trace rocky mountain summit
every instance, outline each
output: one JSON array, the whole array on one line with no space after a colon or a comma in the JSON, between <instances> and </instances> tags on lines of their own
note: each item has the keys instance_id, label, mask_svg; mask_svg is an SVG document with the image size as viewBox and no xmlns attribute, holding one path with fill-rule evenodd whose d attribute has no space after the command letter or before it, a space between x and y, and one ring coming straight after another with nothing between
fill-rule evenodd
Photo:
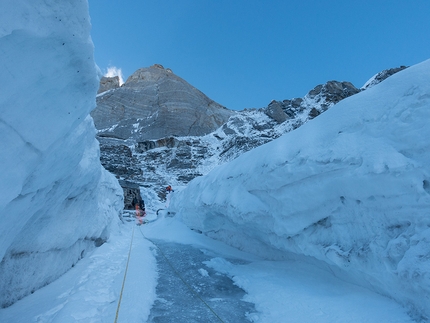
<instances>
[{"instance_id":1,"label":"rocky mountain summit","mask_svg":"<svg viewBox=\"0 0 430 323\"><path fill-rule=\"evenodd\" d=\"M111 89L97 97L97 108L92 112L98 132L98 138L101 145L101 160L104 167L128 184L124 191L130 192L130 183L136 183L145 193L145 198L163 200L165 196L164 188L169 184L182 187L195 177L206 174L215 167L229 161L250 150L295 129L324 112L340 101L348 97L377 84L385 78L374 76L365 88L359 89L349 82L330 81L317 86L302 98L296 98L280 101L273 101L265 108L236 111L227 110L175 75L168 69L156 65L135 72L122 87ZM392 75L394 68L377 74Z\"/></svg>"},{"instance_id":2,"label":"rocky mountain summit","mask_svg":"<svg viewBox=\"0 0 430 323\"><path fill-rule=\"evenodd\" d=\"M210 133L226 122L233 112L223 107L209 98L201 92L181 78L175 75L170 69L166 69L160 65L154 65L148 68L142 68L133 73L121 87L111 89L102 93L97 96L97 107L91 113L100 137L118 138L123 140L132 139L138 141L161 138L172 135L179 136L198 136Z\"/></svg>"},{"instance_id":3,"label":"rocky mountain summit","mask_svg":"<svg viewBox=\"0 0 430 323\"><path fill-rule=\"evenodd\" d=\"M120 87L120 80L118 76L110 77L103 76L100 80L100 86L98 92L98 94L105 92L109 90L115 89Z\"/></svg>"}]
</instances>

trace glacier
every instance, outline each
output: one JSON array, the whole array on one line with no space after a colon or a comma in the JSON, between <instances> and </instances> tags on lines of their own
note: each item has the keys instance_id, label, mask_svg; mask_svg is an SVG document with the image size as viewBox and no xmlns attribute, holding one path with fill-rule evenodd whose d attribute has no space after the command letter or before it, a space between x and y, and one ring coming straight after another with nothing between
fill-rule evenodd
<instances>
[{"instance_id":1,"label":"glacier","mask_svg":"<svg viewBox=\"0 0 430 323\"><path fill-rule=\"evenodd\" d=\"M168 210L191 228L240 249L270 259L291 259L299 256L325 265L338 276L392 298L409 308L411 315L418 319L430 318L430 156L430 78L430 59L393 75L378 85L344 100L307 124L273 141L244 154L230 163L220 166L207 175L195 179L182 191L173 196Z\"/></svg>"},{"instance_id":2,"label":"glacier","mask_svg":"<svg viewBox=\"0 0 430 323\"><path fill-rule=\"evenodd\" d=\"M95 128L89 113L95 106L95 98L99 83L99 73L93 58L93 46L90 36L90 23L87 0L67 1L41 0L29 1L3 0L0 15L0 69L4 72L0 82L0 147L1 153L0 164L0 306L5 307L56 279L72 267L88 252L108 239L122 209L122 190L115 178L102 168L99 159L99 145L95 138Z\"/></svg>"}]
</instances>

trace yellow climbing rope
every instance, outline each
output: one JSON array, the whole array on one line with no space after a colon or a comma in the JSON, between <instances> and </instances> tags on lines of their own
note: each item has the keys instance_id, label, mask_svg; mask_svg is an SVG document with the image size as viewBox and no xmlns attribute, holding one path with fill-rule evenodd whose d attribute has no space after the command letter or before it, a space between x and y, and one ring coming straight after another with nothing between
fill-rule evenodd
<instances>
[{"instance_id":1,"label":"yellow climbing rope","mask_svg":"<svg viewBox=\"0 0 430 323\"><path fill-rule=\"evenodd\" d=\"M129 263L131 252L134 234L134 227L133 225L132 235L130 245L127 262L123 280L122 286L119 299L114 323L116 323L118 319L119 309L120 311L120 306L122 298L124 288L127 274Z\"/></svg>"}]
</instances>

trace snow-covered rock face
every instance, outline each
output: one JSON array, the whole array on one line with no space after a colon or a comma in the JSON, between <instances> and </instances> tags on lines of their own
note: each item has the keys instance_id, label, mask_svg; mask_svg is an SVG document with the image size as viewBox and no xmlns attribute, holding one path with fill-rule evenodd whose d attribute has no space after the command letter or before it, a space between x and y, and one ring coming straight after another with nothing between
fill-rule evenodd
<instances>
[{"instance_id":1,"label":"snow-covered rock face","mask_svg":"<svg viewBox=\"0 0 430 323\"><path fill-rule=\"evenodd\" d=\"M397 73L381 83L363 92L344 100L314 120L278 139L244 154L230 163L219 167L206 176L194 179L183 192L173 194L170 211L175 212L191 227L240 248L267 256L293 253L314 257L349 273L361 283L389 295L414 309L418 316L430 317L430 126L430 60Z\"/></svg>"},{"instance_id":2,"label":"snow-covered rock face","mask_svg":"<svg viewBox=\"0 0 430 323\"><path fill-rule=\"evenodd\" d=\"M93 45L89 36L90 28L87 0L56 1L52 0L3 0L0 15L0 69L4 72L0 82L0 149L2 153L0 159L0 306L6 306L29 293L55 279L74 265L87 251L108 238L111 224L122 207L122 191L116 180L101 167L99 160L99 148L95 136L95 129L89 111L95 107L95 97L98 86L97 72L93 58Z\"/></svg>"},{"instance_id":3,"label":"snow-covered rock face","mask_svg":"<svg viewBox=\"0 0 430 323\"><path fill-rule=\"evenodd\" d=\"M361 90L365 90L374 86L378 84L392 75L407 68L407 66L399 66L401 67L387 69L380 72L375 75L371 78L362 86Z\"/></svg>"},{"instance_id":4,"label":"snow-covered rock face","mask_svg":"<svg viewBox=\"0 0 430 323\"><path fill-rule=\"evenodd\" d=\"M284 120L297 118L300 114L305 116L309 119L312 119L344 99L360 92L352 83L348 82L328 81L327 83L318 85L313 89L303 98L296 98L291 100L277 101L272 101L266 109L266 114L281 124Z\"/></svg>"},{"instance_id":5,"label":"snow-covered rock face","mask_svg":"<svg viewBox=\"0 0 430 323\"><path fill-rule=\"evenodd\" d=\"M132 135L125 140L110 138L101 128L99 134L103 136L98 138L101 145L101 158L103 166L111 172L124 179L133 181L157 193L160 199L165 199L165 186L170 183L176 186L182 186L188 183L193 178L206 174L212 169L221 164L234 159L243 153L277 138L314 118L342 99L359 92L351 83L331 81L312 89L304 98L280 101L272 101L267 108L246 110L234 113L220 128L205 136L173 136L178 133L168 122L161 125L162 131L172 136L153 140L138 140ZM160 80L171 74L160 67L154 67L147 69L141 69L131 76L127 81L129 85L135 87L137 92L142 91L145 87L159 87ZM178 91L170 95L168 105L173 105L182 98L184 92ZM104 105L117 105L115 97L108 97L110 92L103 96ZM97 113L104 111L99 117L106 118L109 114L107 109L99 108ZM172 112L172 117L179 118L182 113L180 109ZM139 105L149 105L148 98L142 97ZM138 132L143 129L136 125L134 130ZM154 70L161 73L161 77ZM142 84L143 79L146 83ZM114 125L113 130L117 129Z\"/></svg>"},{"instance_id":6,"label":"snow-covered rock face","mask_svg":"<svg viewBox=\"0 0 430 323\"><path fill-rule=\"evenodd\" d=\"M149 68L138 69L120 89L114 89L98 96L97 107L92 113L98 132L98 138L101 145L101 158L103 166L111 172L123 179L132 181L150 190L155 191L160 199L165 199L165 186L169 183L179 187L185 185L193 178L206 174L212 169L221 164L234 159L243 153L268 142L302 125L330 108L341 100L359 92L351 83L332 81L317 86L304 97L280 101L273 100L266 108L237 111L229 111L229 117L221 127L206 135L208 128L193 136L181 135L190 132L188 122L196 117L208 120L223 120L219 116L229 110L223 108L205 111L202 115L202 108L208 105L201 100L206 97L199 91L160 65L155 65ZM143 139L154 134L167 136L154 139ZM194 111L190 116L183 107L193 107ZM147 115L150 111L159 120L155 122ZM165 114L166 107L177 107L167 111L169 115L167 120ZM105 79L101 80L100 88L105 89Z\"/></svg>"}]
</instances>

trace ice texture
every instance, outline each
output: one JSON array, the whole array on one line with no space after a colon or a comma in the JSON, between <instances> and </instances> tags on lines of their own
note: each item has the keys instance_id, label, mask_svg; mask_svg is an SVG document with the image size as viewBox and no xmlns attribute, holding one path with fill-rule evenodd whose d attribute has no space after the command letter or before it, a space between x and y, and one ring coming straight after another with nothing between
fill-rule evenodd
<instances>
[{"instance_id":1,"label":"ice texture","mask_svg":"<svg viewBox=\"0 0 430 323\"><path fill-rule=\"evenodd\" d=\"M3 72L0 83L0 199L0 306L8 306L18 299L51 282L73 266L88 250L108 239L111 228L122 207L122 191L115 178L100 166L98 143L95 139L95 129L89 113L95 106L95 99L98 86L98 70L94 61L87 1L21 0L3 0L0 15L0 68Z\"/></svg>"},{"instance_id":2,"label":"ice texture","mask_svg":"<svg viewBox=\"0 0 430 323\"><path fill-rule=\"evenodd\" d=\"M317 118L278 139L244 154L230 163L219 167L206 176L194 179L186 189L174 195L169 212L176 212L188 226L244 250L275 259L294 254L310 256L338 268L355 282L389 296L408 306L417 317L430 317L430 120L430 59L394 75L374 87L344 100Z\"/></svg>"}]
</instances>

